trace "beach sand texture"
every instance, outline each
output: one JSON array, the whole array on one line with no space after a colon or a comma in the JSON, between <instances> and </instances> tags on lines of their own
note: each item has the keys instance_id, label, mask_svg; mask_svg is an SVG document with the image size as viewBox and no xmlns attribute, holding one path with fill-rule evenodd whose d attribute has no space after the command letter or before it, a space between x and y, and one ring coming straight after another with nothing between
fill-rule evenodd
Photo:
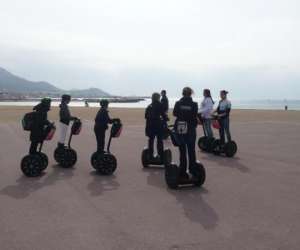
<instances>
[{"instance_id":1,"label":"beach sand texture","mask_svg":"<svg viewBox=\"0 0 300 250\"><path fill-rule=\"evenodd\" d=\"M172 191L167 188L164 179L164 171L160 169L143 169L141 165L141 152L146 143L144 132L144 109L111 109L111 117L121 117L125 125L121 137L113 140L111 149L118 159L118 168L114 176L106 177L97 175L90 165L90 157L96 146L93 130L93 121L97 108L72 108L72 114L82 118L84 126L81 135L75 136L72 144L78 155L78 164L72 169L61 169L54 162L53 155L58 135L50 142L45 142L44 151L49 157L49 165L44 175L38 178L31 179L23 176L19 168L22 157L27 153L29 146L28 138L29 134L21 129L20 120L29 107L0 107L0 226L0 234L1 250L16 249L20 250L101 249L136 249L140 250L161 249L200 250L233 249L240 250L269 249L292 250L299 249L300 241L300 161L299 157L300 125L300 112L234 110L232 113L231 126L232 133L239 146L239 153L232 159L205 154L197 150L197 157L205 166L207 173L207 180L202 188L188 188ZM174 154L174 161L178 161L177 149L168 140L165 146L171 148ZM52 109L49 118L57 121L57 108ZM202 135L200 126L197 134Z\"/></svg>"}]
</instances>

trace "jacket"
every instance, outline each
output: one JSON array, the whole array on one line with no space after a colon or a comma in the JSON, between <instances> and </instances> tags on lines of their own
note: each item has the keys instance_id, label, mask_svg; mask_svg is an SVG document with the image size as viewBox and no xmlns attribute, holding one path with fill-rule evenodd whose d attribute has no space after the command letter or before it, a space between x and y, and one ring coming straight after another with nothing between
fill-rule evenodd
<instances>
[{"instance_id":1,"label":"jacket","mask_svg":"<svg viewBox=\"0 0 300 250\"><path fill-rule=\"evenodd\" d=\"M197 119L198 109L198 105L195 101L194 103L191 97L184 97L177 101L176 103L173 111L173 115L176 117L175 126L177 126L178 121L186 121L189 129L193 129L197 127L198 122Z\"/></svg>"},{"instance_id":2,"label":"jacket","mask_svg":"<svg viewBox=\"0 0 300 250\"><path fill-rule=\"evenodd\" d=\"M30 139L31 141L40 142L40 143L43 142L46 136L46 127L50 125L51 124L48 120L47 117L47 113L49 110L49 108L42 106L44 105L39 104L33 108L34 112L32 129L31 128Z\"/></svg>"},{"instance_id":3,"label":"jacket","mask_svg":"<svg viewBox=\"0 0 300 250\"><path fill-rule=\"evenodd\" d=\"M109 113L107 109L101 108L100 109L97 114L95 120L95 124L94 129L97 130L107 130L108 128L108 124L112 124L113 120L109 117Z\"/></svg>"},{"instance_id":4,"label":"jacket","mask_svg":"<svg viewBox=\"0 0 300 250\"><path fill-rule=\"evenodd\" d=\"M62 102L60 105L60 110L59 114L60 118L60 122L66 125L69 125L71 120L75 120L76 118L72 116L71 116L68 105L66 103Z\"/></svg>"}]
</instances>

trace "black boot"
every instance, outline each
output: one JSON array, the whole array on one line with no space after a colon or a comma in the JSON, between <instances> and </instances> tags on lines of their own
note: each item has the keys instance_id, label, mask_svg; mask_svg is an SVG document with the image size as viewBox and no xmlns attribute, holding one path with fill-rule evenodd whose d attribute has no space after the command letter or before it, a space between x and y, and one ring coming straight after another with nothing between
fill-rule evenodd
<instances>
[{"instance_id":1,"label":"black boot","mask_svg":"<svg viewBox=\"0 0 300 250\"><path fill-rule=\"evenodd\" d=\"M63 143L58 143L58 148L60 149L64 149L64 147L65 147Z\"/></svg>"}]
</instances>

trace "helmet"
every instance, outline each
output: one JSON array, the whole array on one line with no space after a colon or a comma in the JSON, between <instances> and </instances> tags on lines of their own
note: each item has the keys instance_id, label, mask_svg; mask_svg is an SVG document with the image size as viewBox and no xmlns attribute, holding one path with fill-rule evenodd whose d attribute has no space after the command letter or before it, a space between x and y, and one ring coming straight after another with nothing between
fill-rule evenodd
<instances>
[{"instance_id":1,"label":"helmet","mask_svg":"<svg viewBox=\"0 0 300 250\"><path fill-rule=\"evenodd\" d=\"M63 94L61 98L63 102L66 101L70 101L71 100L71 96L67 94L64 94L64 96Z\"/></svg>"},{"instance_id":2,"label":"helmet","mask_svg":"<svg viewBox=\"0 0 300 250\"><path fill-rule=\"evenodd\" d=\"M50 106L51 104L51 99L49 98L44 98L41 100L41 104L45 106Z\"/></svg>"},{"instance_id":3,"label":"helmet","mask_svg":"<svg viewBox=\"0 0 300 250\"><path fill-rule=\"evenodd\" d=\"M106 99L102 99L101 101L100 99L100 106L103 107L107 107L109 103L110 102Z\"/></svg>"}]
</instances>

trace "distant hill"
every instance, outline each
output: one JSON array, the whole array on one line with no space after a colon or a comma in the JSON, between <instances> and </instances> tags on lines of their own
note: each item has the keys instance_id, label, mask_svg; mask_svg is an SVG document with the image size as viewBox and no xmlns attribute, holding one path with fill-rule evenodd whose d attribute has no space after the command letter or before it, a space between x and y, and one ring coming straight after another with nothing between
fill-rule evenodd
<instances>
[{"instance_id":1,"label":"distant hill","mask_svg":"<svg viewBox=\"0 0 300 250\"><path fill-rule=\"evenodd\" d=\"M0 91L4 92L13 93L17 93L30 95L31 94L42 93L54 95L59 95L63 93L69 93L75 97L88 97L93 98L98 97L109 96L111 95L99 89L95 88L86 89L78 90L66 90L60 89L51 84L47 82L39 81L41 82L33 82L17 76L0 67Z\"/></svg>"}]
</instances>

